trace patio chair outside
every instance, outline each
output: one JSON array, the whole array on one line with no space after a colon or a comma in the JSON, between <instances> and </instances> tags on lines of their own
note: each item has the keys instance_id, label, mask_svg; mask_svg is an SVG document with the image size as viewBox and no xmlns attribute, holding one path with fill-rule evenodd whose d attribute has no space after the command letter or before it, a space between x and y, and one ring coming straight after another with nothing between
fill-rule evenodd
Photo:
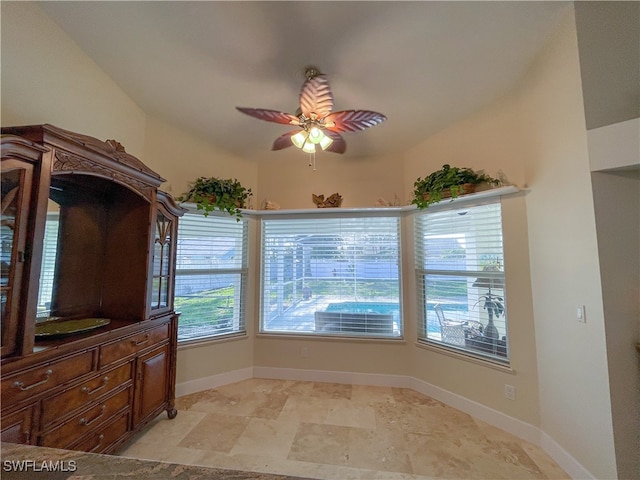
<instances>
[{"instance_id":1,"label":"patio chair outside","mask_svg":"<svg viewBox=\"0 0 640 480\"><path fill-rule=\"evenodd\" d=\"M465 331L467 327L466 322L460 321L451 321L446 319L442 308L440 304L437 304L433 307L439 322L441 331L441 339L443 343L459 346L465 346Z\"/></svg>"}]
</instances>

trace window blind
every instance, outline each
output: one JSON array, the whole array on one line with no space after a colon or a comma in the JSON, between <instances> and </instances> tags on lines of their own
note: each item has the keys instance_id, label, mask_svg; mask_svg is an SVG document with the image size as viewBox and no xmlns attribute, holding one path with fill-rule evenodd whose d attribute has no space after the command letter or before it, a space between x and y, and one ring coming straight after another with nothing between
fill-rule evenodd
<instances>
[{"instance_id":1,"label":"window blind","mask_svg":"<svg viewBox=\"0 0 640 480\"><path fill-rule=\"evenodd\" d=\"M399 338L402 334L402 321L400 296L400 250L399 217L342 217L336 218L262 219L261 332L270 332L367 337L386 337Z\"/></svg>"},{"instance_id":2,"label":"window blind","mask_svg":"<svg viewBox=\"0 0 640 480\"><path fill-rule=\"evenodd\" d=\"M178 226L175 295L175 309L181 313L178 328L178 340L183 341L245 332L245 293L247 273L247 220L236 221L235 217L204 216L198 213L186 213L180 220Z\"/></svg>"},{"instance_id":3,"label":"window blind","mask_svg":"<svg viewBox=\"0 0 640 480\"><path fill-rule=\"evenodd\" d=\"M57 250L59 227L59 213L55 212L49 212L46 217L43 244L41 269L41 273L39 282L38 303L36 316L37 320L43 320L51 315L51 306L55 273Z\"/></svg>"},{"instance_id":4,"label":"window blind","mask_svg":"<svg viewBox=\"0 0 640 480\"><path fill-rule=\"evenodd\" d=\"M418 311L421 316L419 327L419 338L424 341L456 349L475 356L488 357L499 362L508 362L508 338L505 300L504 261L500 202L421 213L414 217L415 251L415 268L417 285Z\"/></svg>"}]
</instances>

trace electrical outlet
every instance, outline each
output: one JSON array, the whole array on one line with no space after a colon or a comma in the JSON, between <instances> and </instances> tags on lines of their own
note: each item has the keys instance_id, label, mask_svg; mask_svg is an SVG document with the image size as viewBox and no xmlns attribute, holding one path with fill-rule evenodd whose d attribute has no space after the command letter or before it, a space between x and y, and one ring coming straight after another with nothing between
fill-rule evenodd
<instances>
[{"instance_id":1,"label":"electrical outlet","mask_svg":"<svg viewBox=\"0 0 640 480\"><path fill-rule=\"evenodd\" d=\"M306 346L301 348L301 357L303 358L307 358L309 355L308 346L307 348Z\"/></svg>"},{"instance_id":2,"label":"electrical outlet","mask_svg":"<svg viewBox=\"0 0 640 480\"><path fill-rule=\"evenodd\" d=\"M505 398L510 400L515 401L516 397L516 390L515 386L506 384L504 386L504 392Z\"/></svg>"}]
</instances>

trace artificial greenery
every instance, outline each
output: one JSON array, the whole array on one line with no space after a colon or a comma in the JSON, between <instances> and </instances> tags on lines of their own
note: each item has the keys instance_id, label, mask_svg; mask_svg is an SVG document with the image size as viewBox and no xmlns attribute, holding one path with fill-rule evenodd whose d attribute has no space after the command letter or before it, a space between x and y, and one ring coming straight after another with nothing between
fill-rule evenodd
<instances>
[{"instance_id":1,"label":"artificial greenery","mask_svg":"<svg viewBox=\"0 0 640 480\"><path fill-rule=\"evenodd\" d=\"M240 182L236 179L221 179L214 177L209 178L205 177L198 177L189 190L177 199L182 202L192 202L196 204L198 210L204 210L205 217L213 210L227 211L231 215L235 215L238 221L242 216L240 209L244 207L247 199L252 195L252 191L242 186Z\"/></svg>"},{"instance_id":2,"label":"artificial greenery","mask_svg":"<svg viewBox=\"0 0 640 480\"><path fill-rule=\"evenodd\" d=\"M446 164L440 169L433 172L424 178L418 178L414 183L414 197L411 203L417 205L419 209L423 209L434 203L438 202L449 195L452 199L463 193L465 184L469 184L476 185L484 183L494 185L499 185L501 181L490 176L465 167L454 167Z\"/></svg>"}]
</instances>

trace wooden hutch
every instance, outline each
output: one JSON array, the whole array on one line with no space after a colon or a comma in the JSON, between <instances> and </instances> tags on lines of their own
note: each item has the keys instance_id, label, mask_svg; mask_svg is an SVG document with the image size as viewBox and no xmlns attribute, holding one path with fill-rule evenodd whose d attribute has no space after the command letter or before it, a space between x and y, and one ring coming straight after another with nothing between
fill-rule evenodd
<instances>
[{"instance_id":1,"label":"wooden hutch","mask_svg":"<svg viewBox=\"0 0 640 480\"><path fill-rule=\"evenodd\" d=\"M2 441L104 453L113 452L163 410L174 418L177 317L173 305L177 221L183 212L168 195L157 189L164 180L113 140L102 141L47 125L2 128L1 147L2 166L1 267L1 429Z\"/></svg>"}]
</instances>

